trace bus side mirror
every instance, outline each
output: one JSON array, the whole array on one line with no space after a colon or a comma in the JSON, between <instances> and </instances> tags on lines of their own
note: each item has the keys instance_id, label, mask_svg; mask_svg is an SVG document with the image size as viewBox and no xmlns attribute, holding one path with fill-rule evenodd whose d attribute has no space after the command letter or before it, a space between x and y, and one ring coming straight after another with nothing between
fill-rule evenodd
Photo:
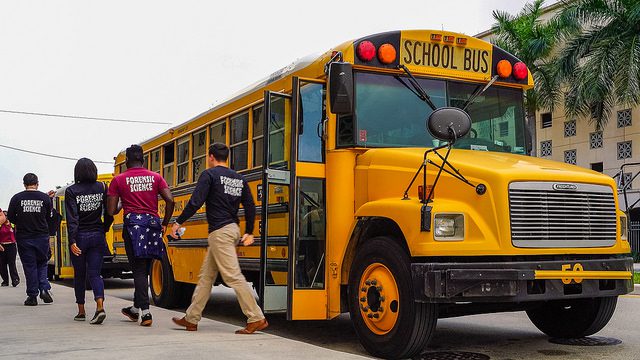
<instances>
[{"instance_id":1,"label":"bus side mirror","mask_svg":"<svg viewBox=\"0 0 640 360\"><path fill-rule=\"evenodd\" d=\"M329 100L331 112L335 114L344 115L352 114L353 109L353 77L352 66L350 63L342 62L332 62L329 67Z\"/></svg>"},{"instance_id":2,"label":"bus side mirror","mask_svg":"<svg viewBox=\"0 0 640 360\"><path fill-rule=\"evenodd\" d=\"M471 125L471 118L465 111L454 107L443 107L433 111L427 121L427 127L430 133L437 139L449 142L450 144L454 143L457 139L465 136L470 131Z\"/></svg>"}]
</instances>

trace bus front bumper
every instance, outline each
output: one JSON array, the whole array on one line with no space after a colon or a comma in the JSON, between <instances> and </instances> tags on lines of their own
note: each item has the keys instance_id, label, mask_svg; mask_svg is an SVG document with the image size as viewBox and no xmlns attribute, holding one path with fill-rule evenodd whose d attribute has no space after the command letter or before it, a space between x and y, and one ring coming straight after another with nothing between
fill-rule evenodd
<instances>
[{"instance_id":1,"label":"bus front bumper","mask_svg":"<svg viewBox=\"0 0 640 360\"><path fill-rule=\"evenodd\" d=\"M615 296L633 292L633 260L630 256L604 259L584 259L502 262L489 262L467 263L454 262L446 263L412 263L411 267L416 301L435 303L478 302L522 302L561 299Z\"/></svg>"}]
</instances>

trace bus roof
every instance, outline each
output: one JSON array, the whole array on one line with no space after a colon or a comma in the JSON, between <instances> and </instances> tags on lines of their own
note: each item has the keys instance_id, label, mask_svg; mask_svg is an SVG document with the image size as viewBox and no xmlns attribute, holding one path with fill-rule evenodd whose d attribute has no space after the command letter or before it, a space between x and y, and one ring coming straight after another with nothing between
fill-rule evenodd
<instances>
[{"instance_id":1,"label":"bus roof","mask_svg":"<svg viewBox=\"0 0 640 360\"><path fill-rule=\"evenodd\" d=\"M380 33L345 42L323 53L310 55L299 59L235 93L209 109L177 125L173 126L153 137L139 143L147 151L145 145L160 139L164 136L171 138L182 135L178 130L193 122L258 91L279 80L299 72L315 64L328 62L333 53L341 52L345 61L353 63L356 67L376 69L396 70L399 64L407 66L414 73L454 78L466 80L488 81L493 76L499 60L506 60L513 64L520 62L516 57L488 42L465 34L436 30L403 30ZM391 44L397 52L395 62L383 63L374 57L371 61L364 61L358 54L358 45L369 41L377 50L384 44ZM527 76L521 80L515 80L511 78L501 78L495 83L524 88L533 87L533 79L527 68ZM124 162L124 149L116 157L116 165Z\"/></svg>"}]
</instances>

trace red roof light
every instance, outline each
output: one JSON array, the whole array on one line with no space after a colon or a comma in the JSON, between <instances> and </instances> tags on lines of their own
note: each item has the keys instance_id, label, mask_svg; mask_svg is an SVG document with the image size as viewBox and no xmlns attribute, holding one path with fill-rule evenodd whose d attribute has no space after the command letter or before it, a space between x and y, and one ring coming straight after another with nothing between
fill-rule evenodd
<instances>
[{"instance_id":1,"label":"red roof light","mask_svg":"<svg viewBox=\"0 0 640 360\"><path fill-rule=\"evenodd\" d=\"M526 65L522 62L518 62L513 65L513 77L517 80L523 80L527 78L528 76L528 70Z\"/></svg>"},{"instance_id":2,"label":"red roof light","mask_svg":"<svg viewBox=\"0 0 640 360\"><path fill-rule=\"evenodd\" d=\"M374 45L371 41L362 41L357 45L357 49L356 50L358 58L362 61L367 62L371 61L376 55L376 49Z\"/></svg>"}]
</instances>

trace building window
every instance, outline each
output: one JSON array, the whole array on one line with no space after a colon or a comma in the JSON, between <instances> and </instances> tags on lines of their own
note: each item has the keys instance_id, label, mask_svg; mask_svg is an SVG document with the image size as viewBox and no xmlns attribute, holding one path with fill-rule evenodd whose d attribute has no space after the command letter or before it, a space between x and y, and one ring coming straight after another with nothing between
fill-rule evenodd
<instances>
[{"instance_id":1,"label":"building window","mask_svg":"<svg viewBox=\"0 0 640 360\"><path fill-rule=\"evenodd\" d=\"M597 163L591 163L591 170L592 170L603 173L603 162L599 162Z\"/></svg>"},{"instance_id":2,"label":"building window","mask_svg":"<svg viewBox=\"0 0 640 360\"><path fill-rule=\"evenodd\" d=\"M570 150L564 151L564 162L566 163L575 165L576 163L576 151L577 150L574 149Z\"/></svg>"},{"instance_id":3,"label":"building window","mask_svg":"<svg viewBox=\"0 0 640 360\"><path fill-rule=\"evenodd\" d=\"M163 147L163 157L164 161L163 168L163 176L165 180L169 186L173 186L174 182L174 171L175 147L174 143L169 143Z\"/></svg>"},{"instance_id":4,"label":"building window","mask_svg":"<svg viewBox=\"0 0 640 360\"><path fill-rule=\"evenodd\" d=\"M550 113L545 113L541 114L541 120L542 128L548 128L552 126L552 114Z\"/></svg>"},{"instance_id":5,"label":"building window","mask_svg":"<svg viewBox=\"0 0 640 360\"><path fill-rule=\"evenodd\" d=\"M160 149L158 149L151 152L151 159L150 170L157 173L160 173L161 168L160 157Z\"/></svg>"},{"instance_id":6,"label":"building window","mask_svg":"<svg viewBox=\"0 0 640 360\"><path fill-rule=\"evenodd\" d=\"M589 137L590 145L590 149L602 148L603 146L603 136L602 132L592 132L594 133L590 133Z\"/></svg>"},{"instance_id":7,"label":"building window","mask_svg":"<svg viewBox=\"0 0 640 360\"><path fill-rule=\"evenodd\" d=\"M571 137L576 135L576 122L575 120L571 120L564 123L564 137Z\"/></svg>"},{"instance_id":8,"label":"building window","mask_svg":"<svg viewBox=\"0 0 640 360\"><path fill-rule=\"evenodd\" d=\"M194 182L198 179L200 173L205 170L206 166L205 163L207 150L206 147L206 129L193 135L193 144L192 153L193 161L192 174L192 178Z\"/></svg>"},{"instance_id":9,"label":"building window","mask_svg":"<svg viewBox=\"0 0 640 360\"><path fill-rule=\"evenodd\" d=\"M624 173L623 176L622 181L620 185L620 188L632 189L632 183L633 179L632 175L634 175L630 172L626 173Z\"/></svg>"},{"instance_id":10,"label":"building window","mask_svg":"<svg viewBox=\"0 0 640 360\"><path fill-rule=\"evenodd\" d=\"M548 141L542 141L540 144L540 156L543 157L547 157L552 155L552 141L550 140L546 140Z\"/></svg>"},{"instance_id":11,"label":"building window","mask_svg":"<svg viewBox=\"0 0 640 360\"><path fill-rule=\"evenodd\" d=\"M632 142L630 141L627 141L623 142L618 142L617 145L617 159L619 160L629 158L633 157L632 156Z\"/></svg>"},{"instance_id":12,"label":"building window","mask_svg":"<svg viewBox=\"0 0 640 360\"><path fill-rule=\"evenodd\" d=\"M253 129L253 167L257 167L262 166L264 154L263 130L264 130L264 106L260 106L253 109L252 125Z\"/></svg>"},{"instance_id":13,"label":"building window","mask_svg":"<svg viewBox=\"0 0 640 360\"><path fill-rule=\"evenodd\" d=\"M617 112L617 127L620 128L630 126L632 125L632 118L631 109L625 109Z\"/></svg>"},{"instance_id":14,"label":"building window","mask_svg":"<svg viewBox=\"0 0 640 360\"><path fill-rule=\"evenodd\" d=\"M237 171L247 169L248 145L248 122L249 116L247 112L231 117L230 124L230 167Z\"/></svg>"},{"instance_id":15,"label":"building window","mask_svg":"<svg viewBox=\"0 0 640 360\"><path fill-rule=\"evenodd\" d=\"M499 123L499 131L500 137L508 137L509 135L509 123L507 122L501 122L503 123Z\"/></svg>"}]
</instances>

